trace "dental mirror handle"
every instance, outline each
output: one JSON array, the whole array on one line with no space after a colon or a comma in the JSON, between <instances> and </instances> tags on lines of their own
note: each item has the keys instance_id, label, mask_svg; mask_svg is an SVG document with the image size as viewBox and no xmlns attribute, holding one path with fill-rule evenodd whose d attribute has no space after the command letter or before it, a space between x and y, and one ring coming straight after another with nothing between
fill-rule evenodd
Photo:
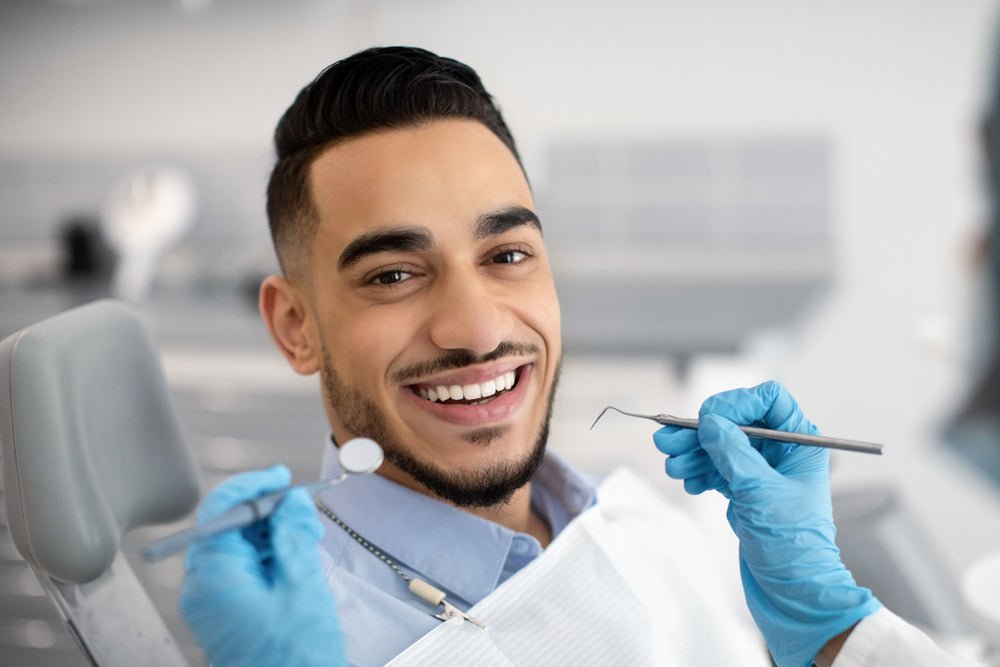
<instances>
[{"instance_id":1,"label":"dental mirror handle","mask_svg":"<svg viewBox=\"0 0 1000 667\"><path fill-rule=\"evenodd\" d=\"M195 541L207 538L220 533L244 527L269 516L275 511L283 498L292 488L304 488L311 495L315 495L327 487L346 478L346 473L339 477L324 481L284 488L240 503L218 516L185 530L180 531L153 542L142 552L146 561L157 561L185 547Z\"/></svg>"},{"instance_id":2,"label":"dental mirror handle","mask_svg":"<svg viewBox=\"0 0 1000 667\"><path fill-rule=\"evenodd\" d=\"M367 438L353 438L339 448L338 458L344 471L339 477L279 489L242 502L216 517L153 542L142 552L146 561L156 561L183 548L194 541L207 538L222 532L244 527L269 516L274 512L286 494L293 488L304 488L311 497L346 479L349 474L369 474L378 469L383 460L383 449L374 441Z\"/></svg>"}]
</instances>

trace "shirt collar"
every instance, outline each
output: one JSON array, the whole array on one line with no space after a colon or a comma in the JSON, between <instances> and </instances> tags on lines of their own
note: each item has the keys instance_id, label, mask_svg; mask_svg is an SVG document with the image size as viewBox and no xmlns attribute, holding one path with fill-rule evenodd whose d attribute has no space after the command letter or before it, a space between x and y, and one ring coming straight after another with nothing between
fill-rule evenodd
<instances>
[{"instance_id":1,"label":"shirt collar","mask_svg":"<svg viewBox=\"0 0 1000 667\"><path fill-rule=\"evenodd\" d=\"M492 591L498 583L515 537L526 535L463 511L376 474L353 476L343 484L329 488L321 494L322 501L350 527L380 550L420 575L473 605ZM533 507L549 524L554 539L570 521L595 502L596 492L592 485L554 453L548 452L532 482L531 502ZM337 476L342 472L337 460L337 450L330 437L323 451L322 480Z\"/></svg>"}]
</instances>

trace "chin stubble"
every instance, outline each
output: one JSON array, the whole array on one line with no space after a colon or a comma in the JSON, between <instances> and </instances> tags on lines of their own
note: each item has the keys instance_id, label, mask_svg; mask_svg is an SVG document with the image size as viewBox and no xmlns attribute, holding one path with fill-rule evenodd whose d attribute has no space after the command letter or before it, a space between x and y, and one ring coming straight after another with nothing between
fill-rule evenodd
<instances>
[{"instance_id":1,"label":"chin stubble","mask_svg":"<svg viewBox=\"0 0 1000 667\"><path fill-rule=\"evenodd\" d=\"M557 364L552 386L547 397L546 411L532 450L525 456L513 461L494 462L469 472L459 472L443 468L432 461L422 460L412 455L396 435L387 428L385 419L375 404L342 381L335 372L329 355L325 349L323 355L322 383L327 400L350 432L373 439L382 446L387 460L427 489L432 495L460 507L471 508L489 507L508 502L515 492L529 482L542 463L547 443L554 397L561 369L561 358ZM486 448L504 433L504 428L489 427L470 431L465 437L471 444ZM447 359L440 363L451 364Z\"/></svg>"}]
</instances>

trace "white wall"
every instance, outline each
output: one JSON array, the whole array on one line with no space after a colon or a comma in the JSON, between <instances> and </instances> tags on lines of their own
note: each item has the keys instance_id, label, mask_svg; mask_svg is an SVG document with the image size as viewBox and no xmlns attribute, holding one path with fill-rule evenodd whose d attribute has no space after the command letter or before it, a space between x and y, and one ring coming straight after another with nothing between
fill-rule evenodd
<instances>
[{"instance_id":1,"label":"white wall","mask_svg":"<svg viewBox=\"0 0 1000 667\"><path fill-rule=\"evenodd\" d=\"M168 2L0 3L0 151L7 154L96 155L162 150L268 150L273 124L300 87L328 63L370 44L415 43L475 65L503 107L531 170L544 176L539 147L552 137L733 136L796 132L829 134L837 150L836 285L797 331L780 333L736 364L696 364L690 386L664 385L645 393L651 403L673 399L689 412L704 394L727 382L771 375L786 381L826 433L884 441L891 453L880 461L849 456L837 458L839 480L899 479L947 538L964 539L966 529L954 517L968 508L941 502L942 495L977 484L938 459L930 430L946 413L964 381L961 364L965 248L982 215L974 131L984 89L996 0L781 0L684 2L511 0L501 3L452 0L346 2L230 2L210 3L205 11L186 15ZM594 414L605 400L565 386L559 416L574 415L573 432L559 443L572 448L581 414ZM950 557L959 566L997 541L987 537L956 550ZM974 501L997 505L992 490L977 487ZM939 465L947 467L947 484L935 488Z\"/></svg>"}]
</instances>

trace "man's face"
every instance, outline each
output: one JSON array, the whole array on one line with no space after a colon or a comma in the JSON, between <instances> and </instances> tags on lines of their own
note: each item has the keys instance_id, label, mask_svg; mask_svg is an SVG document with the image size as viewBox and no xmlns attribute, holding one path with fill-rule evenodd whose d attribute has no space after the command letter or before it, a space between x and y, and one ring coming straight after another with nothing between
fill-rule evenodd
<instances>
[{"instance_id":1,"label":"man's face","mask_svg":"<svg viewBox=\"0 0 1000 667\"><path fill-rule=\"evenodd\" d=\"M309 298L313 326L306 326L313 347L319 350L327 413L337 442L364 435L380 441L388 457L381 474L463 505L488 505L502 500L531 476L541 456L561 355L559 307L528 183L512 153L483 124L464 120L445 120L353 138L331 147L314 162L309 180L321 223L310 253Z\"/></svg>"}]
</instances>

